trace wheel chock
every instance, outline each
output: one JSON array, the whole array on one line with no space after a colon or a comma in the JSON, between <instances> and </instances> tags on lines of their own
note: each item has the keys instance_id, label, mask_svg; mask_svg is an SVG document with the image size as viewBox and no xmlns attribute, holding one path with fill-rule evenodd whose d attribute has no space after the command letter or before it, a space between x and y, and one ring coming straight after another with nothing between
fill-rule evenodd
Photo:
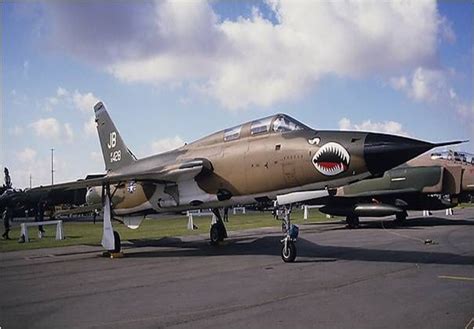
<instances>
[{"instance_id":1,"label":"wheel chock","mask_svg":"<svg viewBox=\"0 0 474 329\"><path fill-rule=\"evenodd\" d=\"M122 252L116 252L104 251L101 256L104 257L112 259L118 258L122 258L124 257L124 253Z\"/></svg>"}]
</instances>

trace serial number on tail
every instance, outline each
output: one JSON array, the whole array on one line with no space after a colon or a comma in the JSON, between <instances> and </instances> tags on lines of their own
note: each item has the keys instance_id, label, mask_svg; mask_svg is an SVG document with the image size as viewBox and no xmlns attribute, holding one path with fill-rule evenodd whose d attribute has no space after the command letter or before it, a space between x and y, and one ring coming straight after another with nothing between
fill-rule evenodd
<instances>
[{"instance_id":1,"label":"serial number on tail","mask_svg":"<svg viewBox=\"0 0 474 329\"><path fill-rule=\"evenodd\" d=\"M121 150L116 150L118 151L111 152L110 155L110 161L111 163L118 162L121 160Z\"/></svg>"}]
</instances>

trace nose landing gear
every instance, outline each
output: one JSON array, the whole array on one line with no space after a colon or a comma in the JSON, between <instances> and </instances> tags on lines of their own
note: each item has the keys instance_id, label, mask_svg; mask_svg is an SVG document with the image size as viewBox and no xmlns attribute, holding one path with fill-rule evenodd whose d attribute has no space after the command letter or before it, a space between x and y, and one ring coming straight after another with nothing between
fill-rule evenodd
<instances>
[{"instance_id":1,"label":"nose landing gear","mask_svg":"<svg viewBox=\"0 0 474 329\"><path fill-rule=\"evenodd\" d=\"M282 244L281 255L283 262L294 262L297 255L297 251L295 243L299 234L299 230L298 226L291 224L291 206L283 207L284 208L280 212L283 216L283 221L282 228L285 234L284 238L281 240Z\"/></svg>"}]
</instances>

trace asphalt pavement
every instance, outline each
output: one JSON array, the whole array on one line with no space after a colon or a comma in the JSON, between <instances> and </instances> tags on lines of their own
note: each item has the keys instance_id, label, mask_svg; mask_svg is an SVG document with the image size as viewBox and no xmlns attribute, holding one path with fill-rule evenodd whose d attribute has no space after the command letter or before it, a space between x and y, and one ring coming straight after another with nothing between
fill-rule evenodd
<instances>
[{"instance_id":1,"label":"asphalt pavement","mask_svg":"<svg viewBox=\"0 0 474 329\"><path fill-rule=\"evenodd\" d=\"M280 234L276 228L230 232L228 241L223 246L211 247L205 236L125 241L125 257L118 259L100 258L101 248L94 246L81 246L0 253L0 325L1 329L22 328L288 328L474 328L474 208L465 208L448 217L439 211L427 219L416 213L402 227L394 227L390 219L363 221L361 229L349 230L339 223L301 225L297 261L291 264L283 263L280 257Z\"/></svg>"}]
</instances>

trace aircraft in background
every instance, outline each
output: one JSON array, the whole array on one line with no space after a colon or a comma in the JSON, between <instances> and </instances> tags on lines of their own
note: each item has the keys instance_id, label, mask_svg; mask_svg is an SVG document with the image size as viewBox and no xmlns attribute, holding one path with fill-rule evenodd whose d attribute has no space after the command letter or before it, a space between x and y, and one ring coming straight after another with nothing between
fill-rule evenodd
<instances>
[{"instance_id":1,"label":"aircraft in background","mask_svg":"<svg viewBox=\"0 0 474 329\"><path fill-rule=\"evenodd\" d=\"M86 197L87 189L86 187L69 190L56 190L52 189L46 190L38 188L34 190L28 189L18 189L13 187L11 181L9 174L8 169L4 167L4 172L5 184L0 189L0 214L6 208L11 208L14 217L24 217L34 215L39 211L47 211L54 215L53 207L57 205L62 205L66 204L72 206L78 206L86 203ZM98 177L95 175L87 176L86 179L90 179L92 177Z\"/></svg>"},{"instance_id":2,"label":"aircraft in background","mask_svg":"<svg viewBox=\"0 0 474 329\"><path fill-rule=\"evenodd\" d=\"M98 204L104 211L104 227L102 243L105 249L115 252L120 251L120 236L112 229L111 218L116 219L131 228L137 228L148 213L166 213L197 209L212 209L218 220L210 227L210 240L213 245L225 239L227 234L220 212L222 208L237 205L246 205L276 200L283 211L286 231L281 251L282 259L286 262L294 261L296 254L297 227L290 223L291 204L328 196L330 190L386 171L435 147L460 143L459 141L437 144L391 135L361 132L337 131L320 131L312 129L285 114L277 114L220 131L171 151L138 160L127 147L101 101L94 108L98 132L106 169L105 176L86 180L34 188L27 193L59 193L87 187L86 201L90 205Z\"/></svg>"},{"instance_id":3,"label":"aircraft in background","mask_svg":"<svg viewBox=\"0 0 474 329\"><path fill-rule=\"evenodd\" d=\"M472 158L465 153L450 151L446 152L427 154L416 158L394 169L385 172L382 177L367 179L337 188L333 196L328 197L321 203L326 204L319 210L327 214L346 217L346 221L349 228L355 228L359 226L359 217L379 217L395 215L395 223L402 223L407 217L407 210L438 210L452 208L460 202L469 202L474 194L474 164Z\"/></svg>"}]
</instances>

